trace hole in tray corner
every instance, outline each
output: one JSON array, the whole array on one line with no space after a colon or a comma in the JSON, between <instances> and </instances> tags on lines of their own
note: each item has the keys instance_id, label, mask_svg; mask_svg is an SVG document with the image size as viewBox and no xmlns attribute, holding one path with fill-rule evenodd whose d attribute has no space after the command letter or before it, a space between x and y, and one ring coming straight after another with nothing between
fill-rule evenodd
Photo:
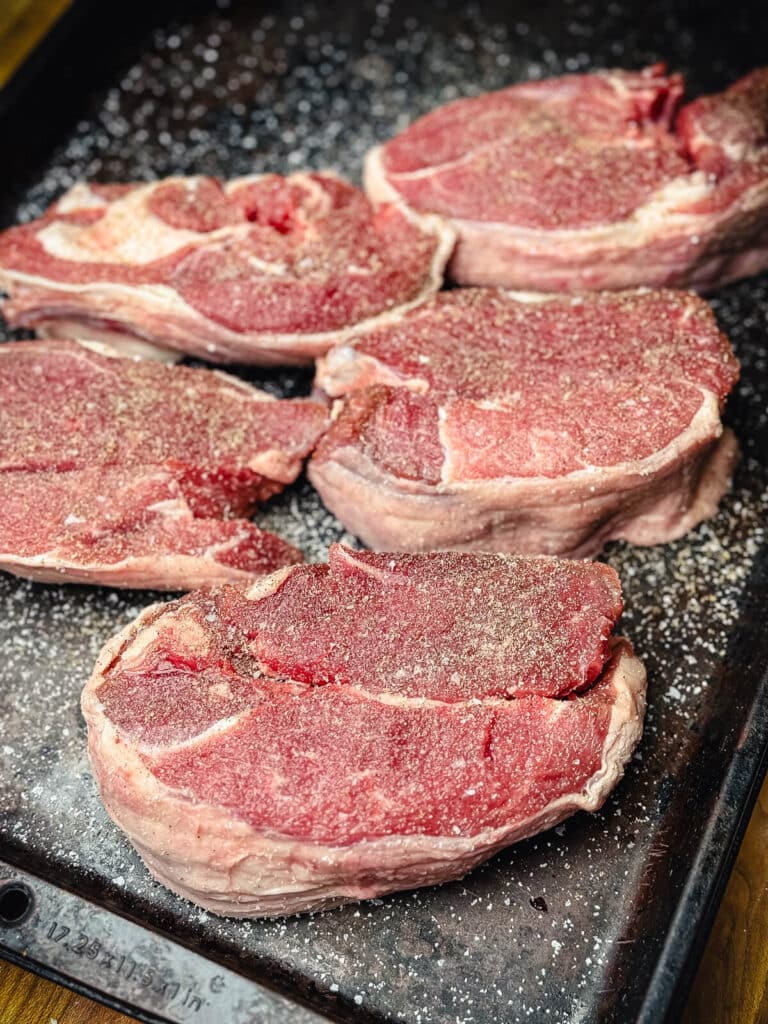
<instances>
[{"instance_id":1,"label":"hole in tray corner","mask_svg":"<svg viewBox=\"0 0 768 1024\"><path fill-rule=\"evenodd\" d=\"M27 919L33 908L34 898L31 890L24 882L12 881L0 886L0 926L11 927L18 926Z\"/></svg>"}]
</instances>

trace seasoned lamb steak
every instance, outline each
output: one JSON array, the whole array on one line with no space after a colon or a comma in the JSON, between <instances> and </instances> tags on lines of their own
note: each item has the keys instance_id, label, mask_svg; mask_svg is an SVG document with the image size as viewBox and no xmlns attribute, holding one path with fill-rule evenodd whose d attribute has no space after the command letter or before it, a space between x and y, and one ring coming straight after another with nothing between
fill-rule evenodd
<instances>
[{"instance_id":1,"label":"seasoned lamb steak","mask_svg":"<svg viewBox=\"0 0 768 1024\"><path fill-rule=\"evenodd\" d=\"M214 362L269 364L307 363L352 329L380 322L421 302L439 288L454 241L453 230L439 218L411 216L400 204L373 210L362 192L330 173L252 176L227 182L205 177L175 177L149 184L115 185L78 184L38 219L0 234L0 286L11 295L3 310L12 326L37 328L43 333L119 343L143 354L190 354Z\"/></svg>"},{"instance_id":2,"label":"seasoned lamb steak","mask_svg":"<svg viewBox=\"0 0 768 1024\"><path fill-rule=\"evenodd\" d=\"M218 372L129 359L68 340L0 344L0 569L35 579L178 590L215 582L243 580L301 560L301 552L246 519L257 505L295 479L328 419L324 406L310 400L278 401L237 379Z\"/></svg>"},{"instance_id":3,"label":"seasoned lamb steak","mask_svg":"<svg viewBox=\"0 0 768 1024\"><path fill-rule=\"evenodd\" d=\"M446 553L424 556L362 553L333 545L328 565L289 566L249 589L225 586L150 608L105 647L83 695L91 762L105 805L160 882L217 913L241 916L280 915L324 907L457 878L498 850L582 810L599 808L618 781L641 735L645 693L645 672L628 641L612 635L622 604L618 578L609 566L542 558Z\"/></svg>"},{"instance_id":4,"label":"seasoned lamb steak","mask_svg":"<svg viewBox=\"0 0 768 1024\"><path fill-rule=\"evenodd\" d=\"M684 87L681 75L666 76L663 64L636 72L615 70L516 84L497 92L453 102L417 120L402 133L367 156L365 177L368 194L377 202L403 201L415 211L437 213L449 218L460 236L449 270L458 283L553 291L678 285L707 290L768 267L768 68L757 69L722 93L697 99L676 111Z\"/></svg>"},{"instance_id":5,"label":"seasoned lamb steak","mask_svg":"<svg viewBox=\"0 0 768 1024\"><path fill-rule=\"evenodd\" d=\"M461 289L444 293L385 328L357 335L318 362L317 385L331 396L342 396L331 427L321 440L310 462L309 475L324 501L345 526L374 549L412 551L457 548L592 556L614 537L646 545L674 539L716 512L738 454L734 437L720 422L721 408L738 375L738 364L708 305L691 293L641 290L544 299L489 289Z\"/></svg>"}]
</instances>

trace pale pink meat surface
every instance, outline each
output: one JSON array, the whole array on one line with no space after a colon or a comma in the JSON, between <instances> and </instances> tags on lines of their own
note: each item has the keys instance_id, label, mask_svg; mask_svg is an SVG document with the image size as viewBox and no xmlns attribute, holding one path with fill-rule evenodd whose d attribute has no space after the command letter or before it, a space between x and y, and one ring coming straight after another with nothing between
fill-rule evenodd
<instances>
[{"instance_id":1,"label":"pale pink meat surface","mask_svg":"<svg viewBox=\"0 0 768 1024\"><path fill-rule=\"evenodd\" d=\"M731 435L723 432L719 414L738 376L738 364L707 303L688 292L638 290L535 299L493 289L465 289L444 293L385 328L357 335L319 360L315 385L338 401L332 425L314 452L309 475L327 505L353 533L377 549L427 550L447 546L592 556L610 538L623 537L647 544L672 539L713 513L727 485L737 450Z\"/></svg>"},{"instance_id":2,"label":"pale pink meat surface","mask_svg":"<svg viewBox=\"0 0 768 1024\"><path fill-rule=\"evenodd\" d=\"M638 72L614 70L518 84L479 97L457 100L419 119L397 137L368 153L365 185L374 201L403 201L415 211L437 213L450 220L460 237L449 270L457 282L551 291L674 285L708 289L768 267L768 67L756 70L721 93L695 100L678 109L684 88L681 75L667 75L662 64Z\"/></svg>"},{"instance_id":3,"label":"pale pink meat surface","mask_svg":"<svg viewBox=\"0 0 768 1024\"><path fill-rule=\"evenodd\" d=\"M311 400L278 401L234 378L206 370L168 366L103 354L71 340L8 343L0 348L0 568L37 579L172 589L252 577L302 559L300 551L246 519L257 505L294 480L328 420L323 406Z\"/></svg>"},{"instance_id":4,"label":"pale pink meat surface","mask_svg":"<svg viewBox=\"0 0 768 1024\"><path fill-rule=\"evenodd\" d=\"M41 328L43 332L151 345L161 350L197 355L214 362L271 363L307 363L355 326L388 318L392 312L418 304L439 288L454 239L452 230L437 218L412 216L399 204L374 210L362 192L332 174L308 173L288 176L264 175L224 182L208 177L171 178L153 183L118 186L76 185L36 221L8 229L0 235L0 285L11 295L3 310L11 325Z\"/></svg>"},{"instance_id":5,"label":"pale pink meat surface","mask_svg":"<svg viewBox=\"0 0 768 1024\"><path fill-rule=\"evenodd\" d=\"M153 873L173 889L220 913L247 915L291 913L457 877L504 845L554 824L579 808L598 808L618 780L642 730L645 674L628 641L611 636L622 606L619 582L609 566L544 559L453 554L398 556L356 552L334 545L328 565L285 568L250 590L224 586L152 608L107 646L83 695L92 764L106 807L139 849Z\"/></svg>"}]
</instances>

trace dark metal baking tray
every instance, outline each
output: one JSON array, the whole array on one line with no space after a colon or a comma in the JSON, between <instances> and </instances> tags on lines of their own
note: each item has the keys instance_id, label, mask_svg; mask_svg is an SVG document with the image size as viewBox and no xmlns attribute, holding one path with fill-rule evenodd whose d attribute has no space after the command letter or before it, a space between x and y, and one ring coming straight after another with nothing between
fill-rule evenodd
<instances>
[{"instance_id":1,"label":"dark metal baking tray","mask_svg":"<svg viewBox=\"0 0 768 1024\"><path fill-rule=\"evenodd\" d=\"M498 856L461 882L316 915L269 922L217 920L157 886L101 809L87 765L77 697L101 643L154 598L151 594L35 585L5 577L0 580L0 855L7 863L2 875L78 896L66 914L90 913L90 939L117 935L114 914L140 926L149 940L174 942L237 974L270 988L338 1019L464 1024L529 1021L607 1022L676 1020L764 771L768 736L768 547L764 530L768 500L768 276L763 276L718 292L714 306L744 365L743 378L726 412L745 452L733 489L716 518L676 544L646 550L613 544L606 556L623 578L627 607L623 627L648 665L650 702L645 737L624 781L599 815L577 817ZM692 93L720 88L765 59L762 4L723 11L719 3L610 2L449 4L370 0L342 8L317 3L98 5L5 117L0 175L0 224L32 216L76 178L143 180L172 172L238 173L329 166L357 177L363 151L437 103L525 78L608 65L638 66L663 58L688 75ZM43 948L50 928L46 888L24 926L0 927L0 952L36 959L35 968L58 973L128 1010L182 1020L167 1000L148 1007L103 973L78 971L77 953ZM340 530L303 481L272 503L266 517L318 559ZM246 374L282 394L308 390L307 373ZM212 1005L208 1019L229 1020Z\"/></svg>"}]
</instances>

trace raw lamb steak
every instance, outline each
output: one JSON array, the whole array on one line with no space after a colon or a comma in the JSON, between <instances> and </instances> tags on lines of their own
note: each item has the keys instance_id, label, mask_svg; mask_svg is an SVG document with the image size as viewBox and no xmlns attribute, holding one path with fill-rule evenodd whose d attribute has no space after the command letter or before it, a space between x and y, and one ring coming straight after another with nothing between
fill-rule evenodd
<instances>
[{"instance_id":1,"label":"raw lamb steak","mask_svg":"<svg viewBox=\"0 0 768 1024\"><path fill-rule=\"evenodd\" d=\"M450 218L460 237L449 270L456 282L551 291L678 285L709 289L768 267L768 67L755 71L720 94L695 100L675 114L684 86L680 75L667 76L661 63L640 72L608 71L519 84L475 98L460 100L432 112L367 157L365 179L369 195L376 201L404 200L413 210L434 212Z\"/></svg>"},{"instance_id":2,"label":"raw lamb steak","mask_svg":"<svg viewBox=\"0 0 768 1024\"><path fill-rule=\"evenodd\" d=\"M278 401L223 373L121 358L69 340L0 344L0 569L38 580L82 582L176 590L223 581L245 580L301 560L301 552L242 517L294 479L328 420L323 406L311 400Z\"/></svg>"},{"instance_id":3,"label":"raw lamb steak","mask_svg":"<svg viewBox=\"0 0 768 1024\"><path fill-rule=\"evenodd\" d=\"M356 326L376 324L423 301L441 286L444 267L454 243L454 232L438 218L412 216L401 206L386 206L375 212L361 191L329 173L254 176L226 182L204 177L173 178L145 185L76 185L35 222L10 228L0 236L0 286L12 296L3 309L12 326L37 328L43 333L122 343L143 354L158 354L157 349L192 354L211 361L265 364L309 362Z\"/></svg>"},{"instance_id":4,"label":"raw lamb steak","mask_svg":"<svg viewBox=\"0 0 768 1024\"><path fill-rule=\"evenodd\" d=\"M732 434L721 427L720 411L738 376L737 363L707 304L691 293L643 290L536 299L491 289L462 289L444 293L386 328L362 334L330 352L318 365L317 384L332 396L348 395L312 458L308 474L330 510L367 545L384 550L462 548L591 556L613 537L647 545L676 538L712 514L727 487L738 449Z\"/></svg>"},{"instance_id":5,"label":"raw lamb steak","mask_svg":"<svg viewBox=\"0 0 768 1024\"><path fill-rule=\"evenodd\" d=\"M160 882L217 913L242 916L289 914L457 878L502 847L554 825L578 809L598 809L617 782L642 732L646 675L629 642L611 635L622 606L618 577L605 565L494 555L378 556L332 546L329 564L284 569L246 590L227 586L150 608L106 646L82 697L91 761L104 804Z\"/></svg>"}]
</instances>

